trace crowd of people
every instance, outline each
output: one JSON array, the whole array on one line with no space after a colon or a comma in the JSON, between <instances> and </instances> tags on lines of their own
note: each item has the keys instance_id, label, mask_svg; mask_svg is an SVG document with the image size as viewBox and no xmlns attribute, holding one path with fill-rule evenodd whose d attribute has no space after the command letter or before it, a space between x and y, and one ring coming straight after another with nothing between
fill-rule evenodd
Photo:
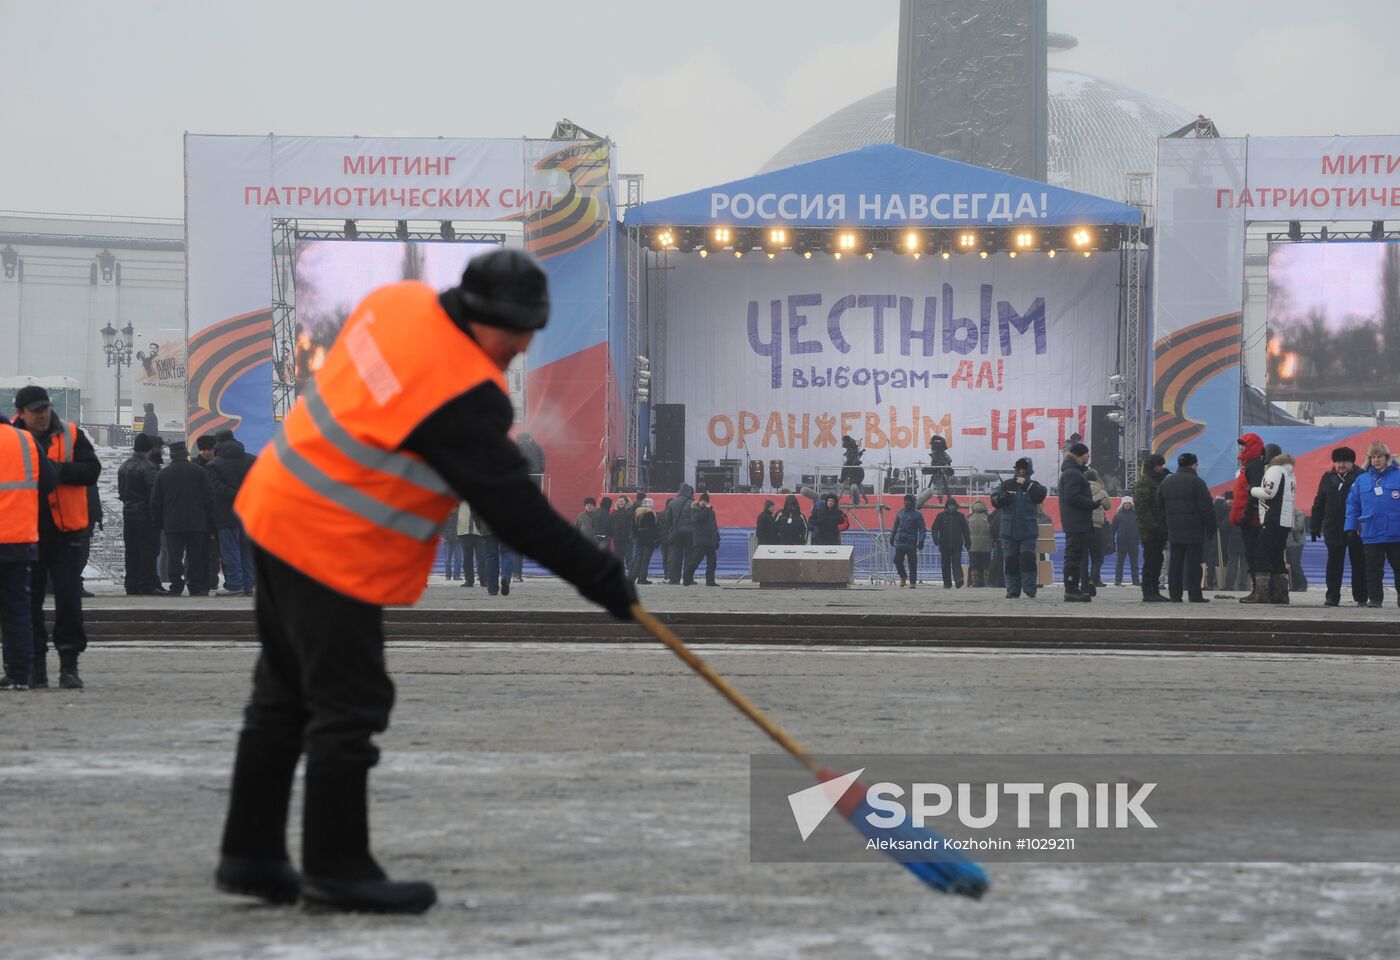
<instances>
[{"instance_id":1,"label":"crowd of people","mask_svg":"<svg viewBox=\"0 0 1400 960\"><path fill-rule=\"evenodd\" d=\"M1371 444L1364 469L1349 447L1332 451L1332 467L1320 478L1310 512L1302 510L1292 456L1249 432L1239 439L1239 470L1232 486L1216 497L1198 473L1199 459L1190 451L1179 454L1174 472L1160 453L1146 458L1130 492L1115 505L1099 475L1089 465L1089 448L1080 441L1067 446L1056 484L1064 545L1063 576L1065 602L1089 603L1106 582L1104 565L1113 558L1113 585L1139 587L1143 602L1209 602L1206 590L1244 590L1244 603L1287 604L1291 592L1308 588L1300 557L1307 539L1323 540L1327 551L1325 605L1338 606L1348 567L1350 596L1358 606L1381 606L1384 563L1400 572L1400 471L1384 444ZM1032 459L1022 456L990 496L965 505L949 494L930 522L918 499L907 494L887 534L900 589L918 587L920 556L932 543L945 589L1004 587L1006 598L1035 597L1053 525L1043 506L1051 490L1035 477ZM703 562L707 585L714 585L719 530L709 495L685 484L659 507L651 496L587 498L575 526L583 535L623 560L633 583L650 584L647 572L658 549L667 584L692 585ZM839 544L851 521L838 493L805 493L815 501L807 512L796 494L787 494L781 506L767 499L753 526L756 545Z\"/></svg>"}]
</instances>

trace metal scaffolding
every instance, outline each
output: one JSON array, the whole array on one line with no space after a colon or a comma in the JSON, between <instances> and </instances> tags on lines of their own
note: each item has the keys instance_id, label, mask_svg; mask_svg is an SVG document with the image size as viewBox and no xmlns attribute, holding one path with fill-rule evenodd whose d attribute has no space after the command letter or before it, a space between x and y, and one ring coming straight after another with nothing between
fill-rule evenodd
<instances>
[{"instance_id":1,"label":"metal scaffolding","mask_svg":"<svg viewBox=\"0 0 1400 960\"><path fill-rule=\"evenodd\" d=\"M1124 461L1127 484L1132 484L1139 470L1139 453L1150 439L1145 428L1141 384L1145 375L1142 339L1147 319L1144 304L1144 260L1147 254L1145 239L1150 223L1152 205L1153 177L1152 173L1131 173L1127 175L1127 201L1138 208L1142 215L1141 221L1125 229L1122 246L1123 266L1125 336L1123 361Z\"/></svg>"}]
</instances>

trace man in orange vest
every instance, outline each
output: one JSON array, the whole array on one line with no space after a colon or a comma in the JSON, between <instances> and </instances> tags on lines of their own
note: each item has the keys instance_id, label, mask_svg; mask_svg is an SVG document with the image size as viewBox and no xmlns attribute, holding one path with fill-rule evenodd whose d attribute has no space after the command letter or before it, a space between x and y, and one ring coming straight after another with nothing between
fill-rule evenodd
<instances>
[{"instance_id":1,"label":"man in orange vest","mask_svg":"<svg viewBox=\"0 0 1400 960\"><path fill-rule=\"evenodd\" d=\"M383 658L382 607L416 602L434 561L439 528L461 498L480 514L502 541L557 573L618 618L628 620L636 595L618 558L599 550L552 510L508 435L513 416L503 372L549 318L547 276L527 253L500 249L471 260L459 286L439 294L419 281L392 284L370 293L351 314L312 382L246 476L234 506L254 547L256 613L261 649L237 750L216 885L226 892L338 910L414 913L428 909L437 897L430 883L390 882L369 851L367 777L379 754L371 737L386 729L395 694ZM285 845L287 810L295 768L303 751L306 756L301 876L291 865Z\"/></svg>"},{"instance_id":2,"label":"man in orange vest","mask_svg":"<svg viewBox=\"0 0 1400 960\"><path fill-rule=\"evenodd\" d=\"M82 612L82 576L89 527L88 488L96 483L102 467L88 438L75 424L63 422L53 411L45 388L31 384L20 389L15 395L16 417L33 436L57 471L58 486L40 503L38 559L31 569L31 604L34 657L32 679L33 687L48 687L47 662L48 637L43 612L46 582L52 582L55 610L53 642L60 655L60 687L79 690L84 686L78 672L78 658L87 645Z\"/></svg>"},{"instance_id":3,"label":"man in orange vest","mask_svg":"<svg viewBox=\"0 0 1400 960\"><path fill-rule=\"evenodd\" d=\"M0 413L0 636L3 640L3 673L0 677L0 689L28 690L32 681L33 647L30 593L31 566L38 558L40 500L57 486L56 472L30 434L14 426Z\"/></svg>"}]
</instances>

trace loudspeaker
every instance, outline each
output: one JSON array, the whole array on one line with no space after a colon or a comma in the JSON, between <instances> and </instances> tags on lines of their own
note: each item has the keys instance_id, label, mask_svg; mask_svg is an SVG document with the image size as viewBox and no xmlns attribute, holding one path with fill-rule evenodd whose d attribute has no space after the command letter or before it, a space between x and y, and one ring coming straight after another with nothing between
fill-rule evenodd
<instances>
[{"instance_id":1,"label":"loudspeaker","mask_svg":"<svg viewBox=\"0 0 1400 960\"><path fill-rule=\"evenodd\" d=\"M685 462L685 404L658 404L652 408L652 417L655 439L652 449L653 461Z\"/></svg>"},{"instance_id":2,"label":"loudspeaker","mask_svg":"<svg viewBox=\"0 0 1400 960\"><path fill-rule=\"evenodd\" d=\"M683 480L684 463L680 461L652 461L648 478L650 492L677 492Z\"/></svg>"},{"instance_id":3,"label":"loudspeaker","mask_svg":"<svg viewBox=\"0 0 1400 960\"><path fill-rule=\"evenodd\" d=\"M1116 477L1122 483L1122 432L1120 426L1108 418L1108 414L1120 408L1109 405L1093 405L1090 411L1090 433L1089 440L1091 465L1103 478Z\"/></svg>"}]
</instances>

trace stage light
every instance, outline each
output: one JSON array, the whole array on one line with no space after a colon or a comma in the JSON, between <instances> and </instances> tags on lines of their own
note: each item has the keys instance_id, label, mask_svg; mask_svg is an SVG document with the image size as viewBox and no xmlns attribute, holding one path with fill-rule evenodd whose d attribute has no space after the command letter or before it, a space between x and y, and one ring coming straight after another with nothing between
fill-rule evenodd
<instances>
[{"instance_id":1,"label":"stage light","mask_svg":"<svg viewBox=\"0 0 1400 960\"><path fill-rule=\"evenodd\" d=\"M874 251L867 251L865 254L865 258L868 260L873 260L874 256L875 256Z\"/></svg>"},{"instance_id":2,"label":"stage light","mask_svg":"<svg viewBox=\"0 0 1400 960\"><path fill-rule=\"evenodd\" d=\"M735 249L733 252L735 258L738 259L743 257L744 253L742 250Z\"/></svg>"},{"instance_id":3,"label":"stage light","mask_svg":"<svg viewBox=\"0 0 1400 960\"><path fill-rule=\"evenodd\" d=\"M1108 382L1111 387L1118 387L1125 383L1125 377L1116 373L1108 378Z\"/></svg>"},{"instance_id":4,"label":"stage light","mask_svg":"<svg viewBox=\"0 0 1400 960\"><path fill-rule=\"evenodd\" d=\"M912 230L905 232L901 240L900 249L904 252L917 256L921 254L925 243L924 236L921 232Z\"/></svg>"},{"instance_id":5,"label":"stage light","mask_svg":"<svg viewBox=\"0 0 1400 960\"><path fill-rule=\"evenodd\" d=\"M1385 233L1385 226L1383 221L1378 220L1372 222L1370 233L1370 238L1375 241L1380 241L1384 239Z\"/></svg>"},{"instance_id":6,"label":"stage light","mask_svg":"<svg viewBox=\"0 0 1400 960\"><path fill-rule=\"evenodd\" d=\"M725 227L714 227L709 234L709 246L714 249L719 250L728 248L733 245L734 236L734 232L731 228Z\"/></svg>"},{"instance_id":7,"label":"stage light","mask_svg":"<svg viewBox=\"0 0 1400 960\"><path fill-rule=\"evenodd\" d=\"M841 231L836 236L836 248L838 252L849 253L853 253L857 251L859 243L857 234L852 231Z\"/></svg>"},{"instance_id":8,"label":"stage light","mask_svg":"<svg viewBox=\"0 0 1400 960\"><path fill-rule=\"evenodd\" d=\"M1085 227L1078 227L1073 229L1070 235L1070 239L1073 246L1082 249L1090 245L1093 241L1093 235L1089 229Z\"/></svg>"},{"instance_id":9,"label":"stage light","mask_svg":"<svg viewBox=\"0 0 1400 960\"><path fill-rule=\"evenodd\" d=\"M1053 259L1057 255L1057 251L1052 247L1047 250L1047 256Z\"/></svg>"},{"instance_id":10,"label":"stage light","mask_svg":"<svg viewBox=\"0 0 1400 960\"><path fill-rule=\"evenodd\" d=\"M1122 394L1114 392L1108 396L1108 402L1114 406L1121 405L1124 399Z\"/></svg>"},{"instance_id":11,"label":"stage light","mask_svg":"<svg viewBox=\"0 0 1400 960\"><path fill-rule=\"evenodd\" d=\"M977 248L978 242L978 237L976 233L972 231L964 231L959 233L957 239L959 250L962 252L967 252Z\"/></svg>"},{"instance_id":12,"label":"stage light","mask_svg":"<svg viewBox=\"0 0 1400 960\"><path fill-rule=\"evenodd\" d=\"M1301 223L1295 219L1288 222L1288 238L1292 241L1301 241L1302 235Z\"/></svg>"},{"instance_id":13,"label":"stage light","mask_svg":"<svg viewBox=\"0 0 1400 960\"><path fill-rule=\"evenodd\" d=\"M440 235L443 240L452 241L456 239L455 225L449 220L443 220L440 225Z\"/></svg>"},{"instance_id":14,"label":"stage light","mask_svg":"<svg viewBox=\"0 0 1400 960\"><path fill-rule=\"evenodd\" d=\"M833 253L833 258L839 261L842 256L841 252L839 250Z\"/></svg>"},{"instance_id":15,"label":"stage light","mask_svg":"<svg viewBox=\"0 0 1400 960\"><path fill-rule=\"evenodd\" d=\"M940 255L943 260L949 260L951 257L951 251L945 248L941 251Z\"/></svg>"},{"instance_id":16,"label":"stage light","mask_svg":"<svg viewBox=\"0 0 1400 960\"><path fill-rule=\"evenodd\" d=\"M1017 251L1014 249L1008 252L1009 258L1013 259L1017 257Z\"/></svg>"},{"instance_id":17,"label":"stage light","mask_svg":"<svg viewBox=\"0 0 1400 960\"><path fill-rule=\"evenodd\" d=\"M980 255L981 259L986 259L990 256L987 250L981 250Z\"/></svg>"},{"instance_id":18,"label":"stage light","mask_svg":"<svg viewBox=\"0 0 1400 960\"><path fill-rule=\"evenodd\" d=\"M767 233L766 246L770 249L782 249L788 247L788 235L786 229L782 228L770 228Z\"/></svg>"},{"instance_id":19,"label":"stage light","mask_svg":"<svg viewBox=\"0 0 1400 960\"><path fill-rule=\"evenodd\" d=\"M653 231L651 247L658 252L679 248L678 232L670 227L663 227Z\"/></svg>"},{"instance_id":20,"label":"stage light","mask_svg":"<svg viewBox=\"0 0 1400 960\"><path fill-rule=\"evenodd\" d=\"M802 257L807 260L810 260L812 256L812 250L804 250L802 253Z\"/></svg>"},{"instance_id":21,"label":"stage light","mask_svg":"<svg viewBox=\"0 0 1400 960\"><path fill-rule=\"evenodd\" d=\"M708 257L709 253L708 249L702 248L698 251L699 257L704 258Z\"/></svg>"},{"instance_id":22,"label":"stage light","mask_svg":"<svg viewBox=\"0 0 1400 960\"><path fill-rule=\"evenodd\" d=\"M1030 230L1019 230L1014 233L1013 238L1013 248L1019 250L1030 250L1034 249L1037 243L1036 233Z\"/></svg>"},{"instance_id":23,"label":"stage light","mask_svg":"<svg viewBox=\"0 0 1400 960\"><path fill-rule=\"evenodd\" d=\"M1090 258L1092 255L1092 251L1088 250L1084 250L1082 254L1083 258Z\"/></svg>"},{"instance_id":24,"label":"stage light","mask_svg":"<svg viewBox=\"0 0 1400 960\"><path fill-rule=\"evenodd\" d=\"M915 250L912 254L913 259L920 259L923 252Z\"/></svg>"},{"instance_id":25,"label":"stage light","mask_svg":"<svg viewBox=\"0 0 1400 960\"><path fill-rule=\"evenodd\" d=\"M772 252L773 251L768 251L766 255L767 255L768 259L772 260L776 257L776 253Z\"/></svg>"}]
</instances>

